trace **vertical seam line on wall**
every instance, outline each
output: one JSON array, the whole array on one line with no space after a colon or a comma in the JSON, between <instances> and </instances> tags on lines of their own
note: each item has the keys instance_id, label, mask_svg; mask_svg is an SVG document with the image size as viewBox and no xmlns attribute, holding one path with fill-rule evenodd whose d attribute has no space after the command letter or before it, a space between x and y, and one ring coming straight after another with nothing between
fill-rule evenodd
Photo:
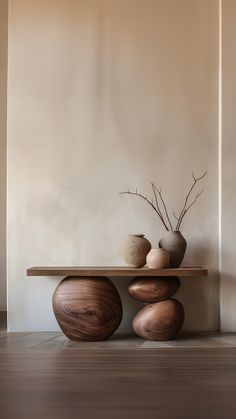
<instances>
[{"instance_id":1,"label":"vertical seam line on wall","mask_svg":"<svg viewBox=\"0 0 236 419\"><path fill-rule=\"evenodd\" d=\"M9 86L9 37L10 15L10 0L8 0L7 21L7 116L6 149L6 245L6 281L7 303L7 330L9 333L9 288L8 267L8 145L9 147L8 140L8 132L9 124L8 126L9 104L8 98Z\"/></svg>"},{"instance_id":2,"label":"vertical seam line on wall","mask_svg":"<svg viewBox=\"0 0 236 419\"><path fill-rule=\"evenodd\" d=\"M222 282L221 284L222 278L221 279L222 271L222 0L219 0L219 16L218 20L219 30L219 35L218 43L219 41L218 69L218 190L218 205L219 227L219 238L218 253L219 251L218 257L219 279L219 300L220 328L221 331L221 322L222 300Z\"/></svg>"}]
</instances>

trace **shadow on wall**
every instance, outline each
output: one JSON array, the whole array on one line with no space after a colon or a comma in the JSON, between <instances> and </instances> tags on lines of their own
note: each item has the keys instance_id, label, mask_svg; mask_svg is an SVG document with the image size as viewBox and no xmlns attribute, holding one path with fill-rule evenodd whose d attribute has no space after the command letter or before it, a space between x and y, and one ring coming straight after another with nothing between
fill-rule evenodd
<instances>
[{"instance_id":1,"label":"shadow on wall","mask_svg":"<svg viewBox=\"0 0 236 419\"><path fill-rule=\"evenodd\" d=\"M202 237L200 241L195 240L191 242L191 241L188 242L187 249L187 256L184 260L182 265L185 266L186 263L186 265L197 266L204 266L209 265L209 249L211 249L212 244L208 241L204 241L203 242Z\"/></svg>"},{"instance_id":2,"label":"shadow on wall","mask_svg":"<svg viewBox=\"0 0 236 419\"><path fill-rule=\"evenodd\" d=\"M144 305L143 303L136 300L131 297L128 292L128 286L130 282L133 278L127 278L121 277L123 278L110 278L118 290L119 293L122 301L123 311L123 316L122 321L119 327L118 331L123 332L125 332L134 333L132 325L133 319L137 313Z\"/></svg>"},{"instance_id":3,"label":"shadow on wall","mask_svg":"<svg viewBox=\"0 0 236 419\"><path fill-rule=\"evenodd\" d=\"M231 332L236 330L235 306L236 300L235 302L236 290L236 276L235 276L228 274L222 273L221 277L222 279L223 286L222 287L222 303L221 310L222 308L221 319L221 331L224 332ZM231 309L233 306L233 310ZM226 308L227 305L227 310Z\"/></svg>"},{"instance_id":4,"label":"shadow on wall","mask_svg":"<svg viewBox=\"0 0 236 419\"><path fill-rule=\"evenodd\" d=\"M208 277L198 278L185 278L181 279L181 287L175 297L183 303L185 310L185 320L183 329L188 330L193 330L197 331L204 330L219 330L220 325L219 308L219 287L220 283L219 278L219 272L212 268L216 266L215 254L213 251L214 247L211 240L203 240L200 235L198 239L190 240L187 237L188 245L186 255L183 262L183 266L205 266L209 271ZM218 312L218 317L213 314Z\"/></svg>"},{"instance_id":5,"label":"shadow on wall","mask_svg":"<svg viewBox=\"0 0 236 419\"><path fill-rule=\"evenodd\" d=\"M233 237L226 242L225 236L223 240L222 262L221 285L221 328L222 332L232 332L236 330L236 318L235 314L236 296L236 276L231 273L235 272L234 263L236 257L236 253L234 247L232 245Z\"/></svg>"},{"instance_id":6,"label":"shadow on wall","mask_svg":"<svg viewBox=\"0 0 236 419\"><path fill-rule=\"evenodd\" d=\"M214 320L212 317L212 307L214 306L218 307L219 303L218 292L214 292L215 283L220 281L218 272L212 272L211 277L197 278L181 278L181 287L176 296L184 305L185 313L185 321L183 327L184 330L192 331L219 330L219 319Z\"/></svg>"}]
</instances>

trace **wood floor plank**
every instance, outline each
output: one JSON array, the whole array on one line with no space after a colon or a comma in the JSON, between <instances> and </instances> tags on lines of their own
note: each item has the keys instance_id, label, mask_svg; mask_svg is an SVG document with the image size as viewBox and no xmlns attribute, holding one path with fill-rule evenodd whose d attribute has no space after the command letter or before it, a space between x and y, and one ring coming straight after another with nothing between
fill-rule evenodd
<instances>
[{"instance_id":1,"label":"wood floor plank","mask_svg":"<svg viewBox=\"0 0 236 419\"><path fill-rule=\"evenodd\" d=\"M14 339L25 336L29 335L32 332L11 332L3 331L5 332L0 332L0 339L10 339L8 338L13 337Z\"/></svg>"},{"instance_id":2,"label":"wood floor plank","mask_svg":"<svg viewBox=\"0 0 236 419\"><path fill-rule=\"evenodd\" d=\"M41 351L27 349L19 353L0 350L0 382L1 418L48 418L116 419L121 418L154 419L198 419L203 418L230 419L235 417L236 405L235 389L236 385L236 348L184 349L130 349L125 350L101 348L96 350L60 351L45 350Z\"/></svg>"}]
</instances>

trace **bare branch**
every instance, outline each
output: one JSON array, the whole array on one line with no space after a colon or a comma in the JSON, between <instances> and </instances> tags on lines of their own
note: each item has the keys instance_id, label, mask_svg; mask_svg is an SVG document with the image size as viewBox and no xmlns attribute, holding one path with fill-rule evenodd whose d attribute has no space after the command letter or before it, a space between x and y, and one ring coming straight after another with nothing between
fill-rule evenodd
<instances>
[{"instance_id":1,"label":"bare branch","mask_svg":"<svg viewBox=\"0 0 236 419\"><path fill-rule=\"evenodd\" d=\"M153 191L155 199L156 205L156 207L159 213L159 215L163 223L165 224L164 218L161 211L158 201L156 191L153 183L151 183L151 184Z\"/></svg>"},{"instance_id":2,"label":"bare branch","mask_svg":"<svg viewBox=\"0 0 236 419\"><path fill-rule=\"evenodd\" d=\"M207 172L205 171L200 177L196 178L193 172L192 174L193 180L193 184L192 184L188 193L185 199L185 202L183 208L180 213L179 220L176 227L176 230L179 230L184 216L185 216L186 212L186 210L185 212L188 202L189 198L197 182L204 178L206 176Z\"/></svg>"},{"instance_id":3,"label":"bare branch","mask_svg":"<svg viewBox=\"0 0 236 419\"><path fill-rule=\"evenodd\" d=\"M179 217L177 217L175 212L170 213L175 217L177 221L179 221Z\"/></svg>"},{"instance_id":4,"label":"bare branch","mask_svg":"<svg viewBox=\"0 0 236 419\"><path fill-rule=\"evenodd\" d=\"M179 229L180 227L182 222L185 215L189 210L196 202L199 197L203 194L203 190L198 193L197 194L191 204L187 207L186 208L183 214L182 218L179 223Z\"/></svg>"},{"instance_id":5,"label":"bare branch","mask_svg":"<svg viewBox=\"0 0 236 419\"><path fill-rule=\"evenodd\" d=\"M128 189L128 191L124 191L119 193L120 194L128 194L140 197L141 198L147 202L154 210L158 215L165 227L168 232L169 230L169 229L166 224L164 220L158 210L154 205L148 198L143 195L139 193L134 192L130 192Z\"/></svg>"},{"instance_id":6,"label":"bare branch","mask_svg":"<svg viewBox=\"0 0 236 419\"><path fill-rule=\"evenodd\" d=\"M173 231L173 227L171 221L167 210L166 205L162 196L162 191L161 187L159 190L155 185L154 183L153 186L158 194L162 202L166 216L171 229L171 231Z\"/></svg>"},{"instance_id":7,"label":"bare branch","mask_svg":"<svg viewBox=\"0 0 236 419\"><path fill-rule=\"evenodd\" d=\"M164 226L167 231L173 231L173 226L164 200L162 194L162 189L156 187L154 183L151 183L152 188L154 197L150 199L146 196L138 192L138 188L135 188L135 193L129 190L118 193L121 194L128 194L140 197L148 203L153 209L157 214ZM201 176L197 177L192 172L192 177L193 181L187 194L185 198L184 204L179 216L179 218L174 211L171 213L177 221L176 230L179 231L184 218L186 214L190 209L196 202L201 195L202 195L203 191L197 193L194 199L189 204L190 197L197 183L201 180L206 176L207 172L204 172ZM164 210L164 215L163 213L163 209L160 208L163 206ZM155 199L155 204L153 203ZM160 200L162 205L160 205ZM169 229L168 224L170 227Z\"/></svg>"},{"instance_id":8,"label":"bare branch","mask_svg":"<svg viewBox=\"0 0 236 419\"><path fill-rule=\"evenodd\" d=\"M198 195L196 195L194 200L192 202L186 209L185 211L187 212L194 204L197 200L203 193L203 190L201 190L201 191L196 194Z\"/></svg>"}]
</instances>

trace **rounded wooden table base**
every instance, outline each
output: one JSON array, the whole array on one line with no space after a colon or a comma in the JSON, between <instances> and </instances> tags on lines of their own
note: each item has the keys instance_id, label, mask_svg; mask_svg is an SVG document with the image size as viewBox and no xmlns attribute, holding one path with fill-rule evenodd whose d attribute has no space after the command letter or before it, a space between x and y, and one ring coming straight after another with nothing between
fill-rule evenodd
<instances>
[{"instance_id":1,"label":"rounded wooden table base","mask_svg":"<svg viewBox=\"0 0 236 419\"><path fill-rule=\"evenodd\" d=\"M182 304L178 301L174 299L168 299L158 303L146 305L136 316L133 321L134 330L138 335L146 340L160 341L165 340L169 340L175 338L179 331L182 326L184 319L184 310Z\"/></svg>"},{"instance_id":2,"label":"rounded wooden table base","mask_svg":"<svg viewBox=\"0 0 236 419\"><path fill-rule=\"evenodd\" d=\"M67 277L58 284L53 296L53 307L54 313L60 327L66 336L72 340L85 341L98 341L107 339L116 331L122 319L122 303L117 289L109 279L105 277Z\"/></svg>"},{"instance_id":3,"label":"rounded wooden table base","mask_svg":"<svg viewBox=\"0 0 236 419\"><path fill-rule=\"evenodd\" d=\"M175 338L183 324L185 315L183 306L178 300L171 298L177 291L180 285L180 280L176 277L145 277L133 279L129 286L129 291L130 295L139 300L149 302L146 306L138 312L133 321L133 328L137 335L147 340L169 340Z\"/></svg>"},{"instance_id":4,"label":"rounded wooden table base","mask_svg":"<svg viewBox=\"0 0 236 419\"><path fill-rule=\"evenodd\" d=\"M180 286L180 281L178 277L149 277L151 278L143 277L133 279L130 283L128 289L131 296L136 299L145 302L149 302L149 303L162 301L167 299L173 296L178 290Z\"/></svg>"}]
</instances>

